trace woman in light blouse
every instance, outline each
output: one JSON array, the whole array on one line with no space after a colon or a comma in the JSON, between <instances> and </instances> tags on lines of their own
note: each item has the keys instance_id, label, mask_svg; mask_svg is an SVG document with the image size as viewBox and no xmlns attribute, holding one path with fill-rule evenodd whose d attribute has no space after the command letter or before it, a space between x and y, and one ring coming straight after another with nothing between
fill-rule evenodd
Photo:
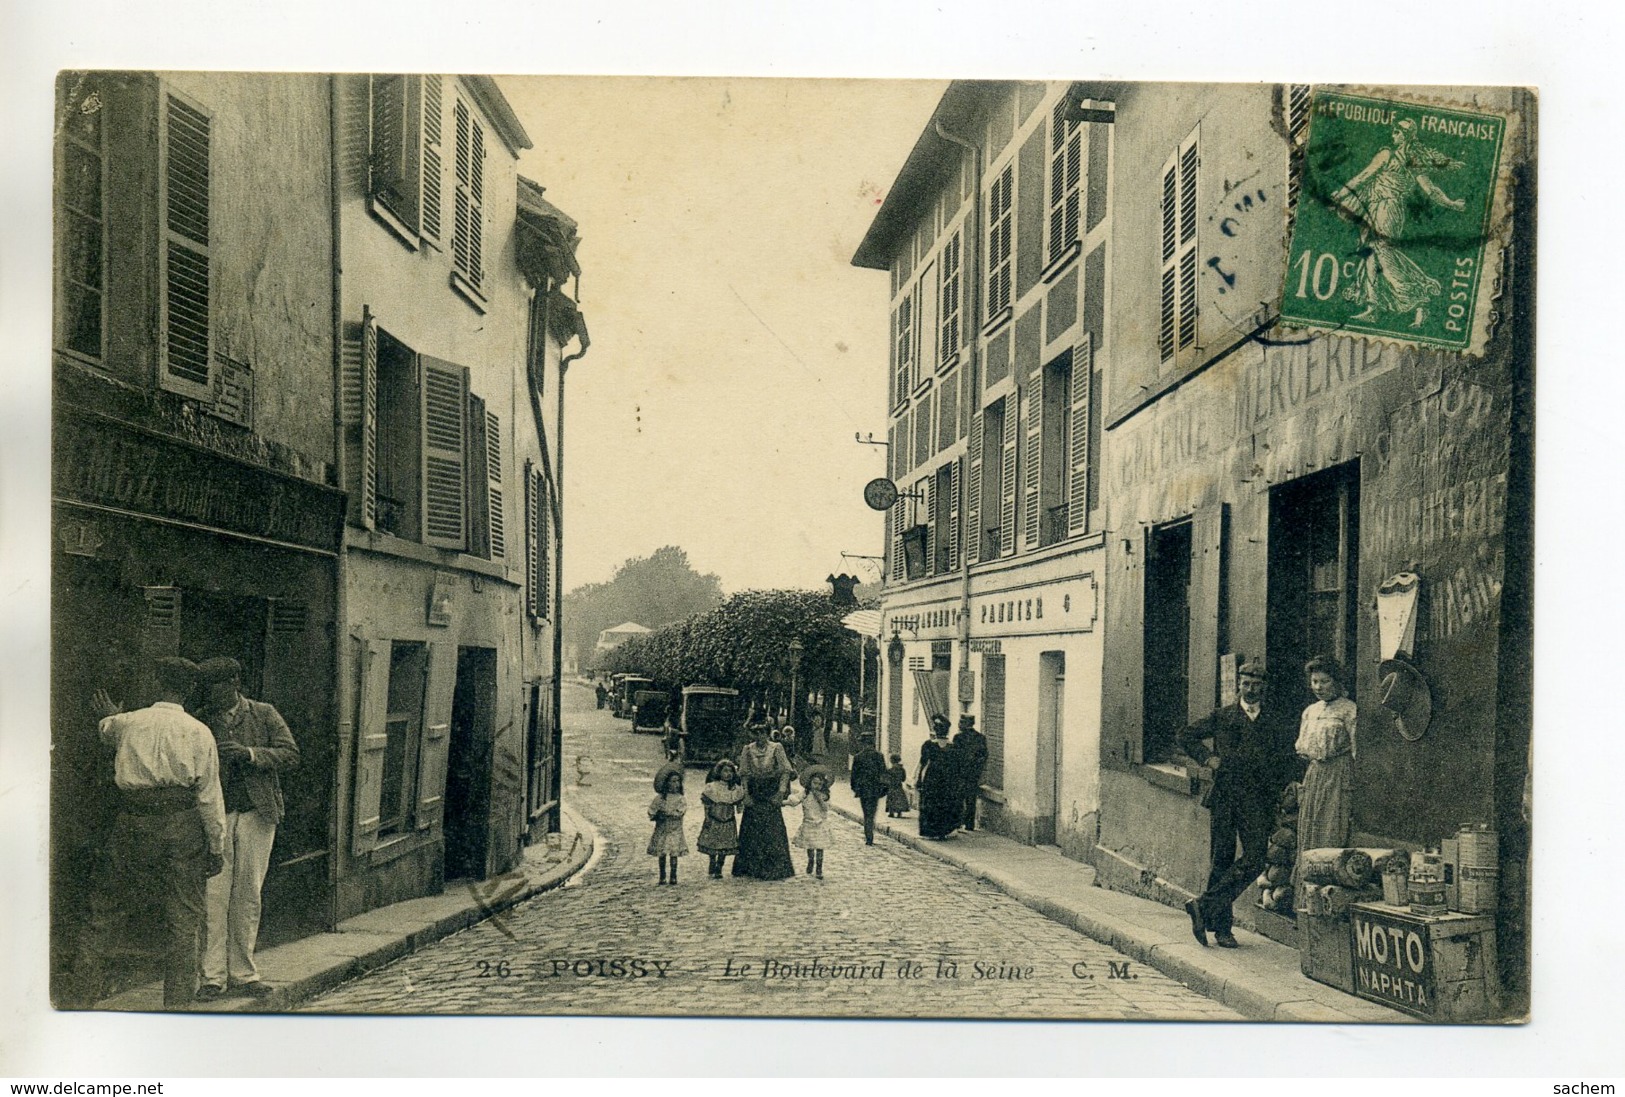
<instances>
[{"instance_id":1,"label":"woman in light blouse","mask_svg":"<svg viewBox=\"0 0 1625 1097\"><path fill-rule=\"evenodd\" d=\"M1305 666L1309 687L1318 699L1303 711L1295 747L1297 755L1309 761L1299 800L1298 845L1300 852L1313 849L1346 847L1350 836L1352 770L1355 753L1356 706L1345 694L1343 669L1333 657L1322 655L1311 659Z\"/></svg>"},{"instance_id":2,"label":"woman in light blouse","mask_svg":"<svg viewBox=\"0 0 1625 1097\"><path fill-rule=\"evenodd\" d=\"M787 832L782 815L782 807L795 772L781 744L770 741L768 725L758 724L752 728L753 741L745 745L738 757L738 770L746 791L732 874L766 880L784 879L796 875L790 857Z\"/></svg>"}]
</instances>

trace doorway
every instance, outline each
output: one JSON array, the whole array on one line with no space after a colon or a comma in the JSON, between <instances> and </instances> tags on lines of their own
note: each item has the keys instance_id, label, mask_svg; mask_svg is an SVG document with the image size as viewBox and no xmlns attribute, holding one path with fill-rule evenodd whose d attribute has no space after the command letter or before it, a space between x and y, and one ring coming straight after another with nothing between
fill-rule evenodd
<instances>
[{"instance_id":1,"label":"doorway","mask_svg":"<svg viewBox=\"0 0 1625 1097\"><path fill-rule=\"evenodd\" d=\"M264 597L243 597L189 588L182 590L178 654L195 662L222 656L235 658L242 666L242 694L257 699L263 697L263 675L267 618L267 603Z\"/></svg>"},{"instance_id":2,"label":"doorway","mask_svg":"<svg viewBox=\"0 0 1625 1097\"><path fill-rule=\"evenodd\" d=\"M1287 711L1299 711L1312 700L1300 670L1312 656L1324 654L1334 656L1352 676L1356 664L1359 503L1359 464L1356 460L1272 489L1270 499L1268 578L1267 660L1276 673L1271 675L1272 701ZM1352 680L1343 684L1352 694L1356 685Z\"/></svg>"},{"instance_id":3,"label":"doorway","mask_svg":"<svg viewBox=\"0 0 1625 1097\"><path fill-rule=\"evenodd\" d=\"M446 879L483 879L487 874L490 823L489 818L493 720L496 703L496 650L488 648L459 647L452 708L445 805L445 859L444 874Z\"/></svg>"},{"instance_id":4,"label":"doorway","mask_svg":"<svg viewBox=\"0 0 1625 1097\"><path fill-rule=\"evenodd\" d=\"M1040 654L1039 669L1038 723L1036 743L1035 804L1033 840L1035 844L1056 845L1061 801L1062 741L1061 730L1064 724L1065 654L1061 652L1045 652Z\"/></svg>"},{"instance_id":5,"label":"doorway","mask_svg":"<svg viewBox=\"0 0 1625 1097\"><path fill-rule=\"evenodd\" d=\"M1175 737L1188 721L1191 557L1193 530L1190 519L1152 529L1146 541L1143 698L1144 729L1142 761L1149 763L1167 762L1173 754Z\"/></svg>"}]
</instances>

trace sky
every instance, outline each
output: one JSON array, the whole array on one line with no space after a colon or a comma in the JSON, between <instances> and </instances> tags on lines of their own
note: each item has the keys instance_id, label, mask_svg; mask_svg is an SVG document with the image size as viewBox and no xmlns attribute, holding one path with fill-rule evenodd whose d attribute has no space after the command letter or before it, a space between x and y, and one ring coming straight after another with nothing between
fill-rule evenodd
<instances>
[{"instance_id":1,"label":"sky","mask_svg":"<svg viewBox=\"0 0 1625 1097\"><path fill-rule=\"evenodd\" d=\"M686 549L696 570L718 573L726 592L755 587L814 587L843 570L873 581L876 565L841 557L882 552L883 518L861 502L862 485L885 472L884 448L856 443L854 434L886 436L887 274L853 267L850 259L947 84L943 81L503 77L499 82L536 146L521 156L520 169L580 225L581 300L591 335L591 351L570 369L566 390L565 589L608 578L621 561L671 543Z\"/></svg>"}]
</instances>

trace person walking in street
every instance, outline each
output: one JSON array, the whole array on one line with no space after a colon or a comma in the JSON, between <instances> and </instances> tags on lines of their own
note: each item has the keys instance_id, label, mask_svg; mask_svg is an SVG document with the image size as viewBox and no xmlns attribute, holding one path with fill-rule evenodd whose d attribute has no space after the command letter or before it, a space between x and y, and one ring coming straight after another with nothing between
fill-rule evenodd
<instances>
[{"instance_id":1,"label":"person walking in street","mask_svg":"<svg viewBox=\"0 0 1625 1097\"><path fill-rule=\"evenodd\" d=\"M731 874L765 880L782 880L795 875L789 852L788 837L782 814L782 807L795 772L781 744L770 740L768 724L758 723L752 727L753 740L740 751L738 768L746 790L739 832L739 847Z\"/></svg>"},{"instance_id":2,"label":"person walking in street","mask_svg":"<svg viewBox=\"0 0 1625 1097\"><path fill-rule=\"evenodd\" d=\"M880 800L887 792L887 764L885 759L875 747L873 735L866 733L860 737L859 748L852 761L849 779L850 788L860 804L866 845L874 845L875 820Z\"/></svg>"},{"instance_id":3,"label":"person walking in street","mask_svg":"<svg viewBox=\"0 0 1625 1097\"><path fill-rule=\"evenodd\" d=\"M205 660L198 669L203 695L201 714L217 742L225 816L222 872L209 879L199 999L209 1001L233 989L253 997L267 997L275 989L262 980L254 959L261 917L261 896L277 829L285 810L279 774L299 765L299 747L280 714L271 704L246 698L241 693L242 666L234 658L224 657Z\"/></svg>"},{"instance_id":4,"label":"person walking in street","mask_svg":"<svg viewBox=\"0 0 1625 1097\"><path fill-rule=\"evenodd\" d=\"M1304 667L1308 685L1317 699L1303 711L1294 748L1298 756L1308 761L1299 800L1298 842L1299 858L1293 880L1300 902L1302 853L1307 850L1345 847L1349 842L1351 811L1350 791L1356 747L1357 705L1346 696L1346 674L1337 660L1327 654L1311 658Z\"/></svg>"},{"instance_id":5,"label":"person walking in street","mask_svg":"<svg viewBox=\"0 0 1625 1097\"><path fill-rule=\"evenodd\" d=\"M688 805L683 790L683 771L679 765L667 765L658 772L654 780L655 796L648 809L649 818L655 823L646 853L659 859L659 884L675 886L678 882L678 859L688 852L682 821Z\"/></svg>"},{"instance_id":6,"label":"person walking in street","mask_svg":"<svg viewBox=\"0 0 1625 1097\"><path fill-rule=\"evenodd\" d=\"M1274 808L1291 769L1290 724L1266 705L1267 671L1261 662L1247 661L1238 670L1237 700L1182 730L1176 738L1181 751L1208 769L1212 781L1205 800L1210 812L1211 864L1205 891L1185 904L1196 939L1206 947L1209 929L1220 947L1237 948L1233 930L1233 903L1263 869Z\"/></svg>"},{"instance_id":7,"label":"person walking in street","mask_svg":"<svg viewBox=\"0 0 1625 1097\"><path fill-rule=\"evenodd\" d=\"M957 767L962 783L962 824L967 831L975 831L981 784L988 757L987 739L975 726L975 716L968 714L960 716L960 725L951 745L958 752Z\"/></svg>"},{"instance_id":8,"label":"person walking in street","mask_svg":"<svg viewBox=\"0 0 1625 1097\"><path fill-rule=\"evenodd\" d=\"M907 773L900 754L891 754L890 765L886 772L886 803L888 818L905 818L912 808L906 788Z\"/></svg>"},{"instance_id":9,"label":"person walking in street","mask_svg":"<svg viewBox=\"0 0 1625 1097\"><path fill-rule=\"evenodd\" d=\"M108 843L108 873L88 927L66 1008L90 1008L101 998L108 957L117 948L117 929L125 915L143 904L154 904L162 911L163 997L165 1009L184 1009L193 1002L197 984L199 933L204 918L206 881L222 871L225 821L215 742L207 726L186 712L184 706L195 688L197 667L188 660L166 656L155 664L156 702L128 713L102 689L95 694L99 739L114 750L113 777L119 796L119 811Z\"/></svg>"},{"instance_id":10,"label":"person walking in street","mask_svg":"<svg viewBox=\"0 0 1625 1097\"><path fill-rule=\"evenodd\" d=\"M953 751L948 741L949 721L945 715L938 714L931 717L932 737L922 744L916 782L920 797L919 834L923 837L945 840L963 822L963 790L957 768L959 754Z\"/></svg>"},{"instance_id":11,"label":"person walking in street","mask_svg":"<svg viewBox=\"0 0 1625 1097\"><path fill-rule=\"evenodd\" d=\"M786 801L789 806L800 805L803 813L802 823L794 840L795 845L807 851L807 874L823 879L824 852L830 841L828 822L831 775L823 765L812 765L803 773L801 780L804 792Z\"/></svg>"},{"instance_id":12,"label":"person walking in street","mask_svg":"<svg viewBox=\"0 0 1625 1097\"><path fill-rule=\"evenodd\" d=\"M602 710L605 706L608 696L608 692L602 682L595 684L595 694L596 708Z\"/></svg>"},{"instance_id":13,"label":"person walking in street","mask_svg":"<svg viewBox=\"0 0 1625 1097\"><path fill-rule=\"evenodd\" d=\"M712 767L700 797L706 816L695 846L710 857L708 875L713 878L721 879L723 865L729 855L737 855L739 846L736 817L739 806L745 795L735 762L723 758Z\"/></svg>"}]
</instances>

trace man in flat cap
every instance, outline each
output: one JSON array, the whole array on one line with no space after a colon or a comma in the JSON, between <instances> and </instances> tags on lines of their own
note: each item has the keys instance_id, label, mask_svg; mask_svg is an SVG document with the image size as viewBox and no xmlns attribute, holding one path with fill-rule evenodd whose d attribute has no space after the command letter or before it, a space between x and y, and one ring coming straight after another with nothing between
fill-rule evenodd
<instances>
[{"instance_id":1,"label":"man in flat cap","mask_svg":"<svg viewBox=\"0 0 1625 1097\"><path fill-rule=\"evenodd\" d=\"M959 752L958 771L961 783L962 811L962 826L968 831L976 830L976 816L980 798L980 789L989 754L986 737L975 727L975 716L963 713L959 719L959 727L952 742L952 748Z\"/></svg>"},{"instance_id":2,"label":"man in flat cap","mask_svg":"<svg viewBox=\"0 0 1625 1097\"><path fill-rule=\"evenodd\" d=\"M235 659L220 657L207 660L198 667L204 690L202 714L218 744L225 813L224 870L209 881L200 999L211 1000L231 990L262 998L274 990L261 979L254 957L261 913L261 893L284 804L278 773L296 767L301 753L283 718L272 705L241 696L241 666Z\"/></svg>"},{"instance_id":3,"label":"man in flat cap","mask_svg":"<svg viewBox=\"0 0 1625 1097\"><path fill-rule=\"evenodd\" d=\"M1233 903L1263 869L1274 808L1292 767L1295 725L1266 707L1267 671L1261 661L1247 661L1238 670L1237 702L1222 707L1178 733L1178 748L1209 770L1213 784L1206 800L1210 811L1211 867L1205 892L1184 904L1196 938L1205 948L1209 929L1219 947L1237 948L1233 930Z\"/></svg>"},{"instance_id":4,"label":"man in flat cap","mask_svg":"<svg viewBox=\"0 0 1625 1097\"><path fill-rule=\"evenodd\" d=\"M70 996L61 1003L68 1008L88 1008L101 998L108 955L116 949L123 916L146 904L161 910L165 1009L184 1009L193 1001L197 979L199 931L204 916L205 880L221 871L225 823L215 743L206 726L187 713L183 707L196 685L197 667L186 659L165 657L154 664L155 703L145 708L123 713L105 689L95 692L99 739L114 750L113 773L120 808L107 844L108 875L91 916Z\"/></svg>"}]
</instances>

